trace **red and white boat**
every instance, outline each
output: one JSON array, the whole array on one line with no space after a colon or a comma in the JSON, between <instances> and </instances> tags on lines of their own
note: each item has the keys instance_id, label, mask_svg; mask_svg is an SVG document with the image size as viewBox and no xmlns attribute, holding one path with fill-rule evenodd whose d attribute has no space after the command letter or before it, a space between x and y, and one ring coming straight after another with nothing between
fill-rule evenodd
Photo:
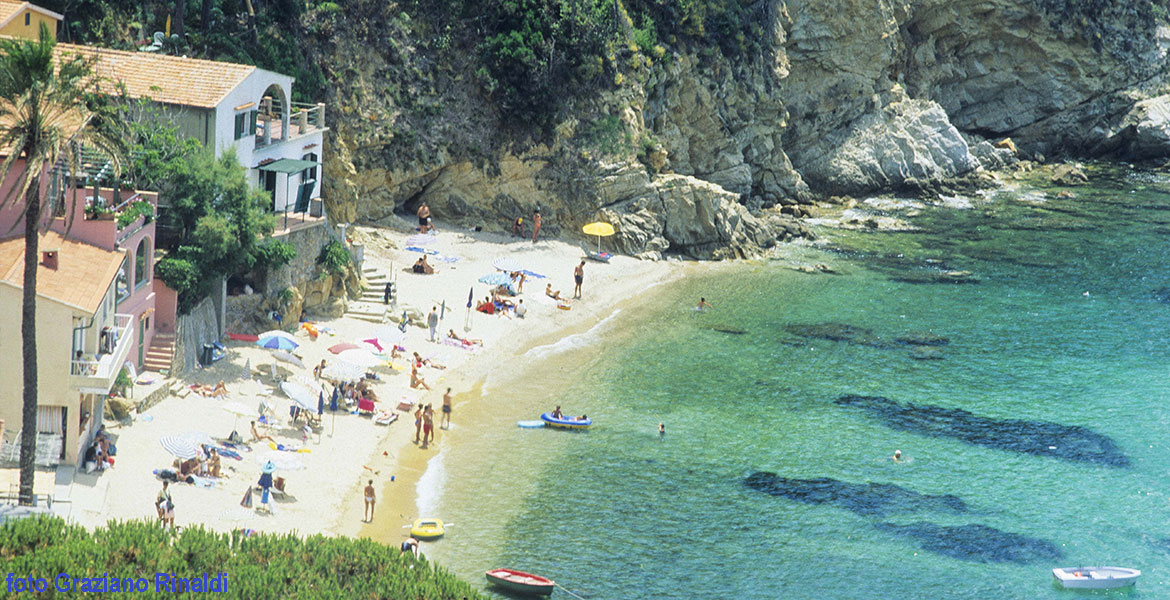
<instances>
[{"instance_id":1,"label":"red and white boat","mask_svg":"<svg viewBox=\"0 0 1170 600\"><path fill-rule=\"evenodd\" d=\"M513 569L499 568L486 571L485 575L488 581L493 584L511 591L523 594L540 595L548 595L552 593L555 587L555 582L547 578Z\"/></svg>"}]
</instances>

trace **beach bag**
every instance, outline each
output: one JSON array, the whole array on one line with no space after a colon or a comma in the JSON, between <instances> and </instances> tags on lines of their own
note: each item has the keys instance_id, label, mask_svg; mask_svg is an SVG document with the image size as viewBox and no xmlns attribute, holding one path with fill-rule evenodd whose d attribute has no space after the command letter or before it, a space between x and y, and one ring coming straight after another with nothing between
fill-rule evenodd
<instances>
[{"instance_id":1,"label":"beach bag","mask_svg":"<svg viewBox=\"0 0 1170 600\"><path fill-rule=\"evenodd\" d=\"M241 501L240 506L247 508L252 508L253 504L253 491L250 486L246 491L246 492Z\"/></svg>"}]
</instances>

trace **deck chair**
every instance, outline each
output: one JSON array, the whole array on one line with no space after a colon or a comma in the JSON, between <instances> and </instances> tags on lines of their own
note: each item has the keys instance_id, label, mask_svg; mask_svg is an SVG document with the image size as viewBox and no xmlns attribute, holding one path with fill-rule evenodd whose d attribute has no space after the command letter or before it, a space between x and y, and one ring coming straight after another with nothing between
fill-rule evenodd
<instances>
[{"instance_id":1,"label":"deck chair","mask_svg":"<svg viewBox=\"0 0 1170 600\"><path fill-rule=\"evenodd\" d=\"M585 243L581 242L580 246L585 255L585 257L595 261L608 263L613 255L607 252L603 252L593 251L588 248Z\"/></svg>"}]
</instances>

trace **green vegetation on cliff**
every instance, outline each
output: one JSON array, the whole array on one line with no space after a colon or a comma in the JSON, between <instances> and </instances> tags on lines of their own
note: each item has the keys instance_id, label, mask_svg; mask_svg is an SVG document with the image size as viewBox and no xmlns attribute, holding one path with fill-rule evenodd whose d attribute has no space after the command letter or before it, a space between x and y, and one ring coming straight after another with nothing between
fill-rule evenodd
<instances>
[{"instance_id":1,"label":"green vegetation on cliff","mask_svg":"<svg viewBox=\"0 0 1170 600\"><path fill-rule=\"evenodd\" d=\"M61 573L72 579L91 578L146 579L154 592L157 573L189 578L227 574L226 598L264 599L269 598L390 598L440 600L482 598L471 586L428 561L372 541L314 536L222 534L194 527L175 534L148 522L113 522L92 532L54 517L19 519L0 526L0 571L28 581L28 577L45 579L50 591Z\"/></svg>"}]
</instances>

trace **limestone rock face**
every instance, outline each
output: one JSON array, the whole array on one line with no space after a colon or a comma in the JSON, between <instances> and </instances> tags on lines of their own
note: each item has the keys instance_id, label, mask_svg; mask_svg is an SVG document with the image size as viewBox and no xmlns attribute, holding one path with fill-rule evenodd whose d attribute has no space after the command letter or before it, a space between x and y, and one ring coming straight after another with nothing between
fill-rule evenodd
<instances>
[{"instance_id":1,"label":"limestone rock face","mask_svg":"<svg viewBox=\"0 0 1170 600\"><path fill-rule=\"evenodd\" d=\"M978 166L965 141L938 105L930 101L904 100L887 106L881 110L861 117L846 131L832 135L823 148L824 154L819 156L811 151L805 155L810 161L805 170L806 177L818 187L838 193L859 193L877 190L924 186L969 172Z\"/></svg>"},{"instance_id":2,"label":"limestone rock face","mask_svg":"<svg viewBox=\"0 0 1170 600\"><path fill-rule=\"evenodd\" d=\"M1121 134L1123 141L1124 156L1137 160L1170 156L1170 95L1163 95L1137 102L1121 121Z\"/></svg>"}]
</instances>

